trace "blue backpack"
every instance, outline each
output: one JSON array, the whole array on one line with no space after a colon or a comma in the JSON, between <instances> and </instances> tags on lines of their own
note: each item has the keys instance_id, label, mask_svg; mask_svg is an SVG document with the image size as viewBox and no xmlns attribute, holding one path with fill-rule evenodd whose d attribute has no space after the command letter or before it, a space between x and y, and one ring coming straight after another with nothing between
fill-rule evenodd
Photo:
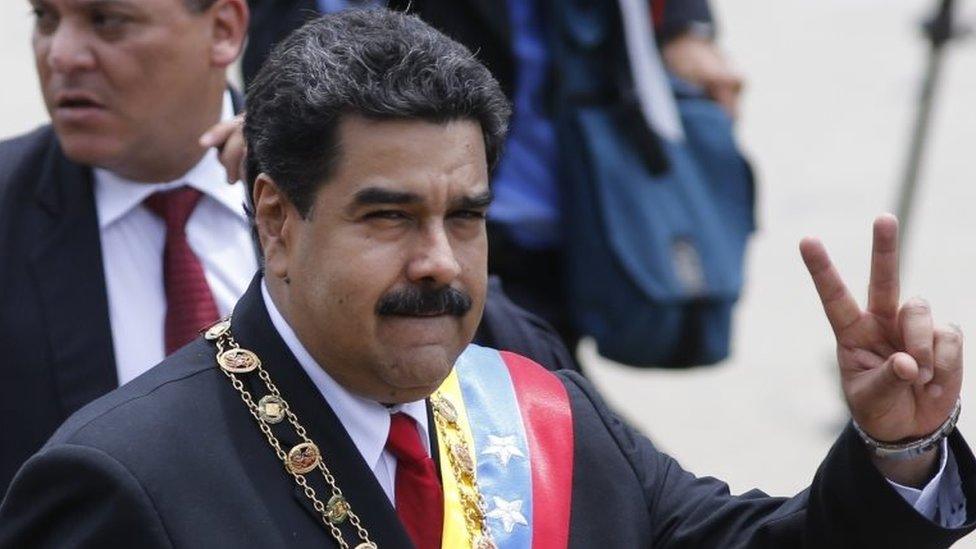
<instances>
[{"instance_id":1,"label":"blue backpack","mask_svg":"<svg viewBox=\"0 0 976 549\"><path fill-rule=\"evenodd\" d=\"M554 62L557 73L555 112L561 151L569 301L580 332L594 336L601 356L633 366L682 367L715 363L729 354L732 309L741 291L743 261L747 239L754 229L754 187L751 169L735 144L730 118L698 88L677 80L671 82L687 139L679 144L660 139L649 130L631 89L616 3L571 0L564 3L555 18Z\"/></svg>"}]
</instances>

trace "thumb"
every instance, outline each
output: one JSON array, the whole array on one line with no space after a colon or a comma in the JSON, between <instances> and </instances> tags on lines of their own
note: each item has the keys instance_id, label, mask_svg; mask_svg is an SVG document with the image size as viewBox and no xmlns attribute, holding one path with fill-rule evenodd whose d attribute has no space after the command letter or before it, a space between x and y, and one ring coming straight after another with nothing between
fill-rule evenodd
<instances>
[{"instance_id":1,"label":"thumb","mask_svg":"<svg viewBox=\"0 0 976 549\"><path fill-rule=\"evenodd\" d=\"M887 441L898 440L910 434L906 432L906 422L910 422L913 412L911 406L906 406L906 396L911 397L912 385L919 375L918 364L912 356L902 351L890 355L882 364L879 356L873 367L858 373L845 390L852 415L861 428L875 439Z\"/></svg>"},{"instance_id":2,"label":"thumb","mask_svg":"<svg viewBox=\"0 0 976 549\"><path fill-rule=\"evenodd\" d=\"M865 412L888 409L892 398L898 396L915 381L919 374L918 362L908 353L895 353L882 363L881 357L860 349L853 353L852 359L855 366L855 371L860 370L859 374L854 375L847 391L854 407Z\"/></svg>"},{"instance_id":3,"label":"thumb","mask_svg":"<svg viewBox=\"0 0 976 549\"><path fill-rule=\"evenodd\" d=\"M904 352L896 352L888 357L880 367L869 370L866 374L865 386L862 392L867 402L863 402L871 409L887 409L891 398L898 396L916 380L920 371L917 361L910 355Z\"/></svg>"}]
</instances>

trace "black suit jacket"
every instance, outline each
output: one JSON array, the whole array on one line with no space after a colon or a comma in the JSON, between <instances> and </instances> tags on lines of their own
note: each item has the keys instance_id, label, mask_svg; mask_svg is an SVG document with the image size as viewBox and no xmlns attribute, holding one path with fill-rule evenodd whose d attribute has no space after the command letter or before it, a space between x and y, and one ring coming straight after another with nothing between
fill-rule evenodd
<instances>
[{"instance_id":1,"label":"black suit jacket","mask_svg":"<svg viewBox=\"0 0 976 549\"><path fill-rule=\"evenodd\" d=\"M336 546L312 509L286 472L229 381L215 365L213 345L199 338L136 380L92 403L71 417L18 474L0 510L0 547L251 547ZM939 529L910 508L876 471L851 428L844 432L818 471L810 488L792 499L771 498L755 490L734 498L720 480L694 477L611 414L589 384L574 372L557 372L571 399L575 444L570 540L571 547L683 547L706 548L866 547L905 548L944 547L974 527L971 517L964 530ZM392 506L335 415L274 330L255 282L235 308L233 331L238 344L257 353L313 439L323 448L328 466L379 548L410 547ZM950 437L969 502L976 496L976 462L960 435ZM297 442L286 423L274 428L286 447ZM319 495L328 493L318 474L308 476ZM253 376L247 378L253 393L262 394ZM347 539L356 539L346 523Z\"/></svg>"},{"instance_id":2,"label":"black suit jacket","mask_svg":"<svg viewBox=\"0 0 976 549\"><path fill-rule=\"evenodd\" d=\"M0 494L23 461L38 449L71 412L118 386L102 263L99 227L94 203L92 171L66 159L50 127L45 127L0 145L0 350L0 443Z\"/></svg>"},{"instance_id":3,"label":"black suit jacket","mask_svg":"<svg viewBox=\"0 0 976 549\"><path fill-rule=\"evenodd\" d=\"M0 144L0 499L18 467L35 452L72 412L118 386L100 243L100 233L94 200L92 169L70 161L64 154L50 125ZM479 342L516 351L552 368L579 368L546 323L508 301L496 280L490 286L484 321L478 332Z\"/></svg>"}]
</instances>

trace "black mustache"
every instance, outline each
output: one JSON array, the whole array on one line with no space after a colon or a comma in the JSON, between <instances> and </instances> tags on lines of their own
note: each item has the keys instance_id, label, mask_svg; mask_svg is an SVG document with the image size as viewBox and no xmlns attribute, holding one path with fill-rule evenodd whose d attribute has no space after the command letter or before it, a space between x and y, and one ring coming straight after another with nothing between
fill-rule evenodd
<instances>
[{"instance_id":1,"label":"black mustache","mask_svg":"<svg viewBox=\"0 0 976 549\"><path fill-rule=\"evenodd\" d=\"M431 316L441 314L448 314L459 317L464 315L472 308L472 298L464 292L451 287L432 288L428 287L407 286L384 295L376 305L376 314L383 316Z\"/></svg>"}]
</instances>

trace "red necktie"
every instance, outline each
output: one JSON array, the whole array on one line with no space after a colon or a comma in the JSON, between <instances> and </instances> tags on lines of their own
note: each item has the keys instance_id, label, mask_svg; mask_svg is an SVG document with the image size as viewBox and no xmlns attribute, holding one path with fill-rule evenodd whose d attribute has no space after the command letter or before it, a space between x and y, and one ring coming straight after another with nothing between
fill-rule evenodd
<instances>
[{"instance_id":1,"label":"red necktie","mask_svg":"<svg viewBox=\"0 0 976 549\"><path fill-rule=\"evenodd\" d=\"M163 258L164 283L167 306L165 320L165 351L167 355L194 339L200 329L218 320L219 314L199 260L187 242L185 227L188 219L202 196L201 191L188 187L182 187L174 190L156 193L145 199L144 204L151 211L164 220L166 227L166 234Z\"/></svg>"},{"instance_id":2,"label":"red necktie","mask_svg":"<svg viewBox=\"0 0 976 549\"><path fill-rule=\"evenodd\" d=\"M391 415L391 427L386 447L397 459L395 482L396 511L417 549L436 549L441 547L443 519L443 495L435 464L428 455L422 443L416 424L410 416L400 413Z\"/></svg>"}]
</instances>

